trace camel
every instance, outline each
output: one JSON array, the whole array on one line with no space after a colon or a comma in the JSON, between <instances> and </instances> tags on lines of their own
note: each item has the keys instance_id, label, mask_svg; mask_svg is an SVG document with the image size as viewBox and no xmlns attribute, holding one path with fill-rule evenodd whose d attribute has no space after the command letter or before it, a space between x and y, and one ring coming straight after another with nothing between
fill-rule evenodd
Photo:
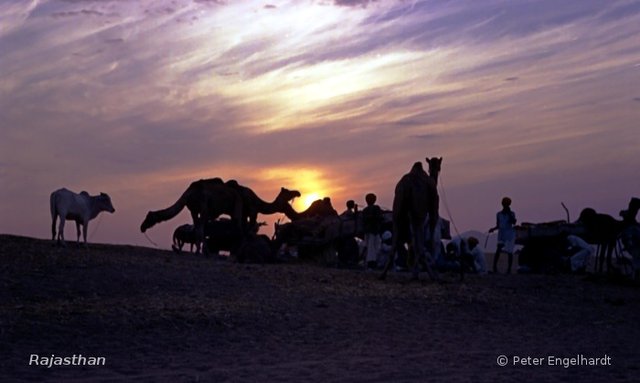
<instances>
[{"instance_id":1,"label":"camel","mask_svg":"<svg viewBox=\"0 0 640 383\"><path fill-rule=\"evenodd\" d=\"M623 219L621 222L609 215L598 213L592 208L586 208L581 211L578 222L583 224L586 230L586 240L590 243L597 244L599 248L598 257L600 261L596 266L602 273L605 259L607 262L607 270L612 272L612 254L615 249L617 240L622 236L623 242L628 246L627 240L629 236L638 231L637 226L636 216L640 208L640 198L634 197L630 201L627 209L620 211L620 215Z\"/></svg>"},{"instance_id":2,"label":"camel","mask_svg":"<svg viewBox=\"0 0 640 383\"><path fill-rule=\"evenodd\" d=\"M201 243L204 238L204 223L208 220L213 220L224 214L229 215L236 225L240 226L242 219L242 198L239 192L235 189L225 185L220 178L215 178L211 179L203 179L193 182L173 205L165 209L157 211L149 211L139 230L144 233L144 232L158 223L172 219L182 211L186 205L191 214L196 233L197 242Z\"/></svg>"},{"instance_id":3,"label":"camel","mask_svg":"<svg viewBox=\"0 0 640 383\"><path fill-rule=\"evenodd\" d=\"M431 175L427 174L423 169L421 162L415 162L409 173L405 174L396 185L393 206L393 245L394 252L402 252L406 243L413 253L416 260L413 271L413 278L417 280L420 261L425 261L427 271L432 279L438 279L426 258L426 249L424 237L425 229L425 223L428 223L429 238L433 238L438 216L439 198L436 185L442 159L427 159L430 169ZM395 257L390 257L379 279L385 279L387 274L393 263Z\"/></svg>"},{"instance_id":4,"label":"camel","mask_svg":"<svg viewBox=\"0 0 640 383\"><path fill-rule=\"evenodd\" d=\"M295 221L309 218L320 217L322 218L327 217L337 217L338 215L337 211L333 207L331 201L329 197L324 197L326 198L316 200L305 210L301 212L297 212L291 208L287 211L282 211L291 221Z\"/></svg>"},{"instance_id":5,"label":"camel","mask_svg":"<svg viewBox=\"0 0 640 383\"><path fill-rule=\"evenodd\" d=\"M283 213L286 215L296 215L290 203L293 199L302 195L298 190L289 190L282 187L279 193L272 202L267 202L258 197L252 189L241 185L234 180L226 181L227 185L237 190L241 194L243 206L242 217L242 223L250 228L255 228L257 224L257 217L258 213L268 215L278 213Z\"/></svg>"},{"instance_id":6,"label":"camel","mask_svg":"<svg viewBox=\"0 0 640 383\"><path fill-rule=\"evenodd\" d=\"M439 174L441 170L441 166L443 158L441 157L437 158L437 157L428 158L428 157L425 159L428 165L429 172L429 176L433 179L436 186L438 185L438 182Z\"/></svg>"},{"instance_id":7,"label":"camel","mask_svg":"<svg viewBox=\"0 0 640 383\"><path fill-rule=\"evenodd\" d=\"M578 221L584 225L586 232L585 238L589 243L596 244L599 246L598 258L600 262L597 266L602 273L605 257L607 261L607 269L612 272L612 255L616 245L617 238L626 226L623 221L619 221L607 214L598 213L592 208L584 208L580 214Z\"/></svg>"},{"instance_id":8,"label":"camel","mask_svg":"<svg viewBox=\"0 0 640 383\"><path fill-rule=\"evenodd\" d=\"M637 214L640 209L640 198L634 197L630 200L627 210L622 210L619 214L623 217L623 221L628 225L637 225L638 223L636 219Z\"/></svg>"},{"instance_id":9,"label":"camel","mask_svg":"<svg viewBox=\"0 0 640 383\"><path fill-rule=\"evenodd\" d=\"M171 219L181 212L185 206L189 209L192 217L198 243L202 242L204 238L204 227L206 222L214 220L223 214L229 215L233 223L240 228L249 230L257 225L257 213L270 214L280 212L291 213L293 210L289 204L290 200L300 195L299 191L293 191L283 188L273 202L268 203L260 199L250 188L240 185L236 181L232 180L225 183L219 178L194 181L173 205L165 209L148 213L140 228L143 233L148 229L158 223Z\"/></svg>"}]
</instances>

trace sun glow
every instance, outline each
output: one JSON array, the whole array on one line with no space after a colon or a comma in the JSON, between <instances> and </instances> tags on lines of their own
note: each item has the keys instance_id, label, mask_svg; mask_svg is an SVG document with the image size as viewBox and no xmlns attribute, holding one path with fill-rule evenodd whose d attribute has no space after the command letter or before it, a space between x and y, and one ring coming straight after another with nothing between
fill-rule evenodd
<instances>
[{"instance_id":1,"label":"sun glow","mask_svg":"<svg viewBox=\"0 0 640 383\"><path fill-rule=\"evenodd\" d=\"M306 209L316 200L331 196L331 193L336 192L335 188L331 187L327 182L325 172L314 168L307 168L303 167L299 168L280 167L278 168L272 168L264 171L261 177L264 181L277 183L281 186L291 189L298 190L301 194L301 198L296 199L293 203L293 206L296 211L302 211Z\"/></svg>"},{"instance_id":2,"label":"sun glow","mask_svg":"<svg viewBox=\"0 0 640 383\"><path fill-rule=\"evenodd\" d=\"M319 193L314 192L303 195L301 199L295 201L294 203L294 207L298 210L304 210L306 209L315 201L322 198L322 197Z\"/></svg>"}]
</instances>

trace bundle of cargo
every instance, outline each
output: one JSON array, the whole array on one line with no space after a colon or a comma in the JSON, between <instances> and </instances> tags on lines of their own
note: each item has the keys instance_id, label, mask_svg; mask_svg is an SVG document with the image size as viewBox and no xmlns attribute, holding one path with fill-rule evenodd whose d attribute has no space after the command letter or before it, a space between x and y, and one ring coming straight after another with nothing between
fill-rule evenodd
<instances>
[{"instance_id":1,"label":"bundle of cargo","mask_svg":"<svg viewBox=\"0 0 640 383\"><path fill-rule=\"evenodd\" d=\"M554 221L541 223L523 223L515 227L516 235L516 244L525 245L535 240L571 235L583 236L587 233L584 225L577 223L570 223L563 220Z\"/></svg>"}]
</instances>

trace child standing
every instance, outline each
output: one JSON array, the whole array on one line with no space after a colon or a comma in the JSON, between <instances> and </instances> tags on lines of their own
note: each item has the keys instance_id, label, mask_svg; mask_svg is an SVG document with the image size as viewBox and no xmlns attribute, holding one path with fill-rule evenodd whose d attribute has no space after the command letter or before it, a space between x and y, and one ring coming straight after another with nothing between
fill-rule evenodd
<instances>
[{"instance_id":1,"label":"child standing","mask_svg":"<svg viewBox=\"0 0 640 383\"><path fill-rule=\"evenodd\" d=\"M507 273L511 273L511 270L513 258L513 253L515 242L515 229L514 227L517 221L514 213L510 208L512 200L508 197L504 197L501 202L503 209L496 214L496 226L489 229L489 234L498 229L498 238L497 247L493 263L493 272L497 273L497 264L501 253L504 252L508 254L508 269Z\"/></svg>"},{"instance_id":2,"label":"child standing","mask_svg":"<svg viewBox=\"0 0 640 383\"><path fill-rule=\"evenodd\" d=\"M364 239L366 248L366 255L365 262L366 268L374 269L377 267L378 259L378 255L380 251L381 243L380 233L382 228L383 217L381 208L377 205L375 205L377 198L375 194L370 193L365 196L365 198L367 205L362 211Z\"/></svg>"}]
</instances>

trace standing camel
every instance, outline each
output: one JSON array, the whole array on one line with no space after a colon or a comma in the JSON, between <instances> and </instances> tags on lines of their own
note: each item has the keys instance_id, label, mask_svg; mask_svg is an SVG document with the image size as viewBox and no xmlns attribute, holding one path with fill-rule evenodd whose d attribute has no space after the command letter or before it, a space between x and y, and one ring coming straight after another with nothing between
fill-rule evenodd
<instances>
[{"instance_id":1,"label":"standing camel","mask_svg":"<svg viewBox=\"0 0 640 383\"><path fill-rule=\"evenodd\" d=\"M279 193L272 202L267 202L263 200L251 189L245 186L239 184L234 179L226 182L227 185L237 190L242 198L242 223L250 229L256 228L257 222L257 214L263 214L268 215L278 213L283 213L289 215L295 213L290 203L293 199L301 196L300 192L296 190L290 190L282 187Z\"/></svg>"},{"instance_id":2,"label":"standing camel","mask_svg":"<svg viewBox=\"0 0 640 383\"><path fill-rule=\"evenodd\" d=\"M436 185L436 181L442 159L434 161L428 160L433 176L429 176L424 170L421 162L415 162L409 173L405 174L396 185L393 204L393 248L396 253L407 244L410 252L412 252L416 260L413 271L413 278L417 280L421 260L425 263L428 273L432 279L437 279L436 273L431 269L430 261L426 260L425 223L429 232L429 238L433 238L438 216L439 198ZM385 279L388 271L392 266L394 257L390 257L379 279Z\"/></svg>"},{"instance_id":3,"label":"standing camel","mask_svg":"<svg viewBox=\"0 0 640 383\"><path fill-rule=\"evenodd\" d=\"M625 227L624 222L617 220L611 216L606 214L598 213L592 208L584 208L580 214L578 221L583 224L586 230L586 238L587 242L598 245L599 251L597 256L600 262L596 266L602 273L605 260L607 261L607 269L610 273L613 269L612 260L612 255L616 245L617 238Z\"/></svg>"}]
</instances>

